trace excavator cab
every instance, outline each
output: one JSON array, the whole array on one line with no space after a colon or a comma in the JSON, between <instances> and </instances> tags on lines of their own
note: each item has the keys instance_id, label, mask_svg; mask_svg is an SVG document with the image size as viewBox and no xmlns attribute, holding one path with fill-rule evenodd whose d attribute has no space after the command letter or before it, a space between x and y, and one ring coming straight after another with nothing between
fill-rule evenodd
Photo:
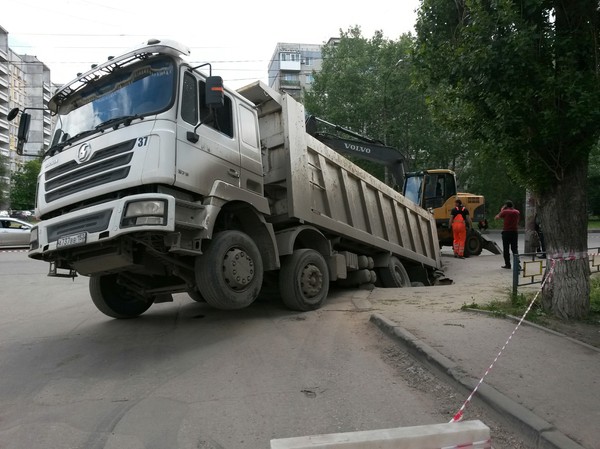
<instances>
[{"instance_id":1,"label":"excavator cab","mask_svg":"<svg viewBox=\"0 0 600 449\"><path fill-rule=\"evenodd\" d=\"M450 210L452 209L454 200L457 193L456 184L454 173L449 170L428 170L418 172L408 173L405 175L403 192L404 196L424 208L433 210L436 219L448 219ZM444 212L448 209L447 214Z\"/></svg>"}]
</instances>

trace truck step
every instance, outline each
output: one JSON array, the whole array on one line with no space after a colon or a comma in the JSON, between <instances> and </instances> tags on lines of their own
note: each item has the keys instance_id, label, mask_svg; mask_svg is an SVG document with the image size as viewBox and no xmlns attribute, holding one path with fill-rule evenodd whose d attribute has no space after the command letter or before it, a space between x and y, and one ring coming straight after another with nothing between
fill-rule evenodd
<instances>
[{"instance_id":1,"label":"truck step","mask_svg":"<svg viewBox=\"0 0 600 449\"><path fill-rule=\"evenodd\" d=\"M176 213L175 222L176 228L199 231L206 229L206 227L201 223L204 223L203 217L205 206L197 202L193 202L179 199L176 199Z\"/></svg>"}]
</instances>

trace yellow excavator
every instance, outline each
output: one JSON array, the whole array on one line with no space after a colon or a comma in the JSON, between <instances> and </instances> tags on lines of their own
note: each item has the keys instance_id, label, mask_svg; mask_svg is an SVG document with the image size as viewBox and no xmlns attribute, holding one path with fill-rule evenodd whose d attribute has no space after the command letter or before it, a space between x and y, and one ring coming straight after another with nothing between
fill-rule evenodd
<instances>
[{"instance_id":1,"label":"yellow excavator","mask_svg":"<svg viewBox=\"0 0 600 449\"><path fill-rule=\"evenodd\" d=\"M404 196L412 201L433 212L436 221L440 246L452 246L452 231L449 226L449 219L456 199L460 199L469 212L473 225L467 234L466 249L469 255L478 255L485 249L495 254L501 254L501 250L495 242L486 239L481 232L488 227L485 211L485 200L483 196L462 192L457 192L455 172L447 169L432 169L404 174L403 192ZM478 229L473 228L476 224Z\"/></svg>"},{"instance_id":2,"label":"yellow excavator","mask_svg":"<svg viewBox=\"0 0 600 449\"><path fill-rule=\"evenodd\" d=\"M352 131L310 115L306 121L307 132L336 151L346 156L373 161L386 166L386 183L402 193L407 198L426 209L431 210L436 221L440 247L453 245L452 231L449 226L450 215L456 199L460 199L469 212L473 225L467 234L466 253L472 256L478 255L485 249L495 254L501 254L501 250L496 243L485 238L481 231L487 229L487 220L485 214L485 200L483 196L457 191L456 177L453 171L446 169L432 169L408 173L404 172L404 159L397 149L387 146L380 141L366 137ZM347 139L328 132L321 132L318 128L318 124L324 124L357 140Z\"/></svg>"}]
</instances>

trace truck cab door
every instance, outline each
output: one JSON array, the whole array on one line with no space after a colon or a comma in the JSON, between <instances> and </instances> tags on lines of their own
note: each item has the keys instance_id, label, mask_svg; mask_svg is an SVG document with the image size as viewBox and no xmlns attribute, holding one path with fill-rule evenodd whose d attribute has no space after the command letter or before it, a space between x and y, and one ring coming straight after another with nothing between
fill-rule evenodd
<instances>
[{"instance_id":1,"label":"truck cab door","mask_svg":"<svg viewBox=\"0 0 600 449\"><path fill-rule=\"evenodd\" d=\"M177 138L176 161L175 186L204 195L208 194L211 190L215 181L222 181L237 187L240 185L240 153L238 137L235 135L236 123L232 99L227 93L224 97L224 106L211 114L205 103L205 81L189 71L184 71L181 76L180 109L177 124Z\"/></svg>"}]
</instances>

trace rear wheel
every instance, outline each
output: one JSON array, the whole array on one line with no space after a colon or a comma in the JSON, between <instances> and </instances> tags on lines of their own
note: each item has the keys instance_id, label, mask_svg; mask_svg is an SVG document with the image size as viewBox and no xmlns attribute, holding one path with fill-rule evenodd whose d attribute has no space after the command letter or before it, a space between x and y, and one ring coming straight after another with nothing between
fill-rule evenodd
<instances>
[{"instance_id":1,"label":"rear wheel","mask_svg":"<svg viewBox=\"0 0 600 449\"><path fill-rule=\"evenodd\" d=\"M92 300L97 308L103 313L108 316L121 319L126 318L134 318L144 313L152 304L153 300L140 295L133 290L126 287L123 279L116 274L111 274L107 275L92 275L89 282L89 289Z\"/></svg>"},{"instance_id":2,"label":"rear wheel","mask_svg":"<svg viewBox=\"0 0 600 449\"><path fill-rule=\"evenodd\" d=\"M329 290L329 271L324 257L317 251L310 249L301 249L293 252L293 254L282 261L282 265L279 278L280 291L283 302L289 309L300 311L305 311L314 310L320 307L326 298Z\"/></svg>"},{"instance_id":3,"label":"rear wheel","mask_svg":"<svg viewBox=\"0 0 600 449\"><path fill-rule=\"evenodd\" d=\"M210 243L205 253L196 259L196 282L204 298L209 305L219 309L230 310L244 308L251 304L257 297L261 289L263 278L263 267L261 255L256 245L248 235L239 231L224 231L217 234Z\"/></svg>"},{"instance_id":4,"label":"rear wheel","mask_svg":"<svg viewBox=\"0 0 600 449\"><path fill-rule=\"evenodd\" d=\"M411 282L406 270L399 259L393 255L390 259L387 267L383 267L379 269L379 276L382 286L388 288L396 288L411 287Z\"/></svg>"}]
</instances>

